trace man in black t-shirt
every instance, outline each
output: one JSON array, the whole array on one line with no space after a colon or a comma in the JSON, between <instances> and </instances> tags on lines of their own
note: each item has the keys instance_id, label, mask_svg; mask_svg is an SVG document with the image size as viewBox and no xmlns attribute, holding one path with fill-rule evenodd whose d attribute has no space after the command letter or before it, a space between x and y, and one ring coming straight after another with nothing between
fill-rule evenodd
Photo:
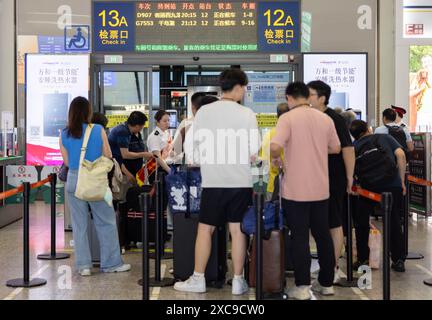
<instances>
[{"instance_id":1,"label":"man in black t-shirt","mask_svg":"<svg viewBox=\"0 0 432 320\"><path fill-rule=\"evenodd\" d=\"M388 192L392 193L392 210L390 216L390 244L391 258L393 262L391 268L397 272L405 272L405 267L404 263L406 258L404 246L404 240L401 223L401 209L403 205L403 196L406 195L405 178L406 160L404 151L398 142L391 135L377 134L373 135L367 124L363 121L355 120L350 127L350 131L355 140L354 144L359 168L357 175L361 172L361 157L371 150L382 150L383 153L379 154L383 159L388 159L391 163L386 162L387 165L394 166L393 174L389 177L384 177L373 182L369 182L367 186L362 185L367 179L360 177L360 186L376 193ZM372 200L360 197L358 203L358 207L353 216L354 220L356 237L357 251L357 261L354 265L354 269L362 265L368 264L369 254L368 242L370 229L369 219L376 205ZM372 172L384 171L381 165L374 169L368 164L368 172ZM373 176L377 179L377 175Z\"/></svg>"},{"instance_id":2,"label":"man in black t-shirt","mask_svg":"<svg viewBox=\"0 0 432 320\"><path fill-rule=\"evenodd\" d=\"M335 251L336 265L334 283L340 282L339 262L344 242L343 223L347 220L343 218L346 213L346 193L351 194L352 190L355 160L355 153L350 134L344 118L337 113L332 109L328 108L328 105L331 93L331 88L325 83L321 81L313 81L308 84L310 95L309 101L312 107L326 114L333 120L342 148L342 152L335 155L329 155L329 173L330 189L329 212L329 225Z\"/></svg>"}]
</instances>

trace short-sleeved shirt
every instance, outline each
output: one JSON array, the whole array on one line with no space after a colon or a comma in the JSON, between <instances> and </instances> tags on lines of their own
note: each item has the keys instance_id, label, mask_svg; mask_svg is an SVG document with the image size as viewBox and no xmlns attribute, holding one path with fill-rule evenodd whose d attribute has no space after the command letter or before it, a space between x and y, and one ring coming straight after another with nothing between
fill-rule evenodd
<instances>
[{"instance_id":1,"label":"short-sleeved shirt","mask_svg":"<svg viewBox=\"0 0 432 320\"><path fill-rule=\"evenodd\" d=\"M145 147L144 142L140 133L136 134L138 135L132 134L130 140L129 144L128 149L131 152L138 153L143 152L145 151ZM135 176L142 167L143 165L143 158L138 158L140 159L124 159L124 164L127 170L134 176Z\"/></svg>"},{"instance_id":2,"label":"short-sleeved shirt","mask_svg":"<svg viewBox=\"0 0 432 320\"><path fill-rule=\"evenodd\" d=\"M386 126L381 126L375 129L375 134L389 134L389 130L387 126L389 126L390 127L400 127L404 130L407 142L411 142L413 141L410 133L408 128L399 124L395 123L391 123Z\"/></svg>"},{"instance_id":3,"label":"short-sleeved shirt","mask_svg":"<svg viewBox=\"0 0 432 320\"><path fill-rule=\"evenodd\" d=\"M347 184L346 170L344 161L342 153L334 155L329 155L329 169L330 191L341 191L346 190ZM335 111L333 109L327 108L324 113L328 115L333 121L342 148L353 147L351 137L348 128L344 119Z\"/></svg>"},{"instance_id":4,"label":"short-sleeved shirt","mask_svg":"<svg viewBox=\"0 0 432 320\"><path fill-rule=\"evenodd\" d=\"M277 124L275 136L273 137L272 142L284 148L284 177L282 185L282 196L284 199L298 202L314 202L329 199L330 194L329 189L329 175L328 164L329 148L336 148L340 146L340 142L335 127L331 118L321 112L310 107L298 107L283 115L279 120Z\"/></svg>"},{"instance_id":5,"label":"short-sleeved shirt","mask_svg":"<svg viewBox=\"0 0 432 320\"><path fill-rule=\"evenodd\" d=\"M256 116L252 110L241 105L233 101L222 100L203 106L196 115L193 125L193 159L200 165L202 178L202 188L221 188L225 189L242 188L252 188L253 182L251 163L253 156L257 156L261 145L261 141Z\"/></svg>"},{"instance_id":6,"label":"short-sleeved shirt","mask_svg":"<svg viewBox=\"0 0 432 320\"><path fill-rule=\"evenodd\" d=\"M108 139L113 156L121 166L123 164L124 160L121 154L121 149L128 149L129 147L131 136L132 134L129 129L127 124L123 123L113 128L110 132Z\"/></svg>"},{"instance_id":7,"label":"short-sleeved shirt","mask_svg":"<svg viewBox=\"0 0 432 320\"><path fill-rule=\"evenodd\" d=\"M354 142L356 157L360 156L359 152L360 153L365 144L370 143L371 139L377 139L376 143L383 148L383 149L389 156L391 158L396 160L395 156L395 152L398 148L402 148L400 144L391 136L386 134L376 134L372 135L365 136L361 138ZM380 190L387 188L401 188L402 184L399 172L397 172L394 177L391 181L385 184L375 186L374 189ZM376 191L372 190L370 191Z\"/></svg>"},{"instance_id":8,"label":"short-sleeved shirt","mask_svg":"<svg viewBox=\"0 0 432 320\"><path fill-rule=\"evenodd\" d=\"M61 134L61 139L62 143L68 154L69 166L69 170L78 170L80 158L84 137L85 132L88 125L83 123L83 132L82 137L78 139L73 137L68 134L68 129L64 129ZM103 127L94 123L90 136L85 156L85 159L89 161L94 161L101 157L103 153L103 146L102 133Z\"/></svg>"},{"instance_id":9,"label":"short-sleeved shirt","mask_svg":"<svg viewBox=\"0 0 432 320\"><path fill-rule=\"evenodd\" d=\"M168 154L166 154L167 149L168 149L170 144L172 141L171 136L168 130L166 131L165 132L158 127L156 127L156 128L149 136L147 140L147 145L150 152L157 152L157 151L161 152L163 159L167 158Z\"/></svg>"}]
</instances>

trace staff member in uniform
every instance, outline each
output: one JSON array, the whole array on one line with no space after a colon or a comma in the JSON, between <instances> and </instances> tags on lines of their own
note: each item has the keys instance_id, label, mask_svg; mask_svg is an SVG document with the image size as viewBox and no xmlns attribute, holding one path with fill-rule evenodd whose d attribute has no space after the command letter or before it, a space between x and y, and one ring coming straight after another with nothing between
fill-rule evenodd
<instances>
[{"instance_id":1,"label":"staff member in uniform","mask_svg":"<svg viewBox=\"0 0 432 320\"><path fill-rule=\"evenodd\" d=\"M166 161L169 157L172 150L172 141L171 136L169 131L170 117L168 113L163 110L159 110L155 115L156 127L152 133L148 136L147 142L148 150L153 154L156 159L158 167L163 169L162 173L163 172L168 173L172 172ZM173 229L173 223L172 214L168 213L168 218L167 225L168 229ZM167 194L163 191L163 211L166 207L167 203ZM153 182L155 178L155 174L148 172L150 182Z\"/></svg>"},{"instance_id":2,"label":"staff member in uniform","mask_svg":"<svg viewBox=\"0 0 432 320\"><path fill-rule=\"evenodd\" d=\"M170 172L170 169L166 162L169 157L172 150L171 144L172 140L169 131L169 125L170 117L168 113L163 110L159 110L155 116L156 123L156 127L154 131L150 134L147 140L148 149L156 158L159 166L168 173Z\"/></svg>"}]
</instances>

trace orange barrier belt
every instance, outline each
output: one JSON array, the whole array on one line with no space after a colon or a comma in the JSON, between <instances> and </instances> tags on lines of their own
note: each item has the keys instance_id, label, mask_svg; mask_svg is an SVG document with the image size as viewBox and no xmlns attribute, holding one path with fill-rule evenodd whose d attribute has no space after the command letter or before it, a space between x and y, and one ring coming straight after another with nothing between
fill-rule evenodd
<instances>
[{"instance_id":1,"label":"orange barrier belt","mask_svg":"<svg viewBox=\"0 0 432 320\"><path fill-rule=\"evenodd\" d=\"M352 190L358 194L364 197L377 202L381 202L382 197L381 196L380 194L375 193L362 189L358 187L353 186Z\"/></svg>"},{"instance_id":2,"label":"orange barrier belt","mask_svg":"<svg viewBox=\"0 0 432 320\"><path fill-rule=\"evenodd\" d=\"M408 181L418 185L427 186L432 186L432 182L409 175L408 177Z\"/></svg>"},{"instance_id":3,"label":"orange barrier belt","mask_svg":"<svg viewBox=\"0 0 432 320\"><path fill-rule=\"evenodd\" d=\"M51 181L51 178L49 177L41 181L37 182L33 184L31 184L31 189L34 189L42 186Z\"/></svg>"},{"instance_id":4,"label":"orange barrier belt","mask_svg":"<svg viewBox=\"0 0 432 320\"><path fill-rule=\"evenodd\" d=\"M24 191L24 187L22 186L20 186L20 187L6 191L7 192L0 193L0 200L4 200L5 199L13 196Z\"/></svg>"},{"instance_id":5,"label":"orange barrier belt","mask_svg":"<svg viewBox=\"0 0 432 320\"><path fill-rule=\"evenodd\" d=\"M13 196L24 191L24 186L22 185L18 187L17 188L6 191L2 193L0 193L0 200L4 200L5 199ZM31 184L31 189L34 189L44 185L52 180L51 179L50 177L47 178L41 181Z\"/></svg>"}]
</instances>

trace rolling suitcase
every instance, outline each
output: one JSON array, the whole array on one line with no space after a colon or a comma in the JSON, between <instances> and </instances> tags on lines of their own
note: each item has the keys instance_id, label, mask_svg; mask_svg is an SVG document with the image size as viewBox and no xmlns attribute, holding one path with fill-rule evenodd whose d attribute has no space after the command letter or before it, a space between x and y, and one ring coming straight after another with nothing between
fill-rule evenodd
<instances>
[{"instance_id":1,"label":"rolling suitcase","mask_svg":"<svg viewBox=\"0 0 432 320\"><path fill-rule=\"evenodd\" d=\"M100 265L100 245L99 240L97 234L96 228L94 223L93 216L89 206L88 223L88 239L90 247L90 251L93 265L96 267ZM118 230L120 247L122 247L120 225L120 219L118 211L115 211L116 215L117 228Z\"/></svg>"},{"instance_id":2,"label":"rolling suitcase","mask_svg":"<svg viewBox=\"0 0 432 320\"><path fill-rule=\"evenodd\" d=\"M121 216L125 217L125 222L126 226L123 228L125 231L124 238L124 242L128 247L133 243L135 244L142 241L142 231L141 226L142 216L142 212L140 212L139 197L142 193L150 192L149 224L149 242L154 244L156 236L156 215L155 217L156 200L155 193L151 191L153 186L146 185L141 187L132 187L127 191L125 207L122 207ZM164 242L168 241L169 237L167 229L167 215L166 210L164 210L163 219L163 238Z\"/></svg>"},{"instance_id":3,"label":"rolling suitcase","mask_svg":"<svg viewBox=\"0 0 432 320\"><path fill-rule=\"evenodd\" d=\"M186 214L175 214L173 218L174 228L173 249L174 255L173 266L175 279L184 281L190 277L194 272L195 244L199 219L199 214L192 214L189 216ZM227 234L226 227L218 227L213 234L211 254L206 268L205 275L206 280L209 287L221 288L225 283L227 268Z\"/></svg>"},{"instance_id":4,"label":"rolling suitcase","mask_svg":"<svg viewBox=\"0 0 432 320\"><path fill-rule=\"evenodd\" d=\"M94 266L96 267L100 265L100 246L96 230L93 219L93 217L90 210L89 209L88 222L88 239L90 247L90 251L93 265Z\"/></svg>"},{"instance_id":5,"label":"rolling suitcase","mask_svg":"<svg viewBox=\"0 0 432 320\"><path fill-rule=\"evenodd\" d=\"M275 179L279 184L275 183L275 191L271 201L274 205L274 225L271 230L264 232L263 245L262 243L263 258L262 267L263 269L262 274L263 278L262 283L263 292L270 294L279 294L284 292L286 282L285 279L286 262L285 253L285 233L283 228L280 214L281 206L281 198L279 190L279 186L281 185L281 173L279 179ZM249 272L249 284L252 288L256 286L256 240L255 242L256 233L251 238L251 242L248 268ZM263 179L261 175L259 179Z\"/></svg>"}]
</instances>

